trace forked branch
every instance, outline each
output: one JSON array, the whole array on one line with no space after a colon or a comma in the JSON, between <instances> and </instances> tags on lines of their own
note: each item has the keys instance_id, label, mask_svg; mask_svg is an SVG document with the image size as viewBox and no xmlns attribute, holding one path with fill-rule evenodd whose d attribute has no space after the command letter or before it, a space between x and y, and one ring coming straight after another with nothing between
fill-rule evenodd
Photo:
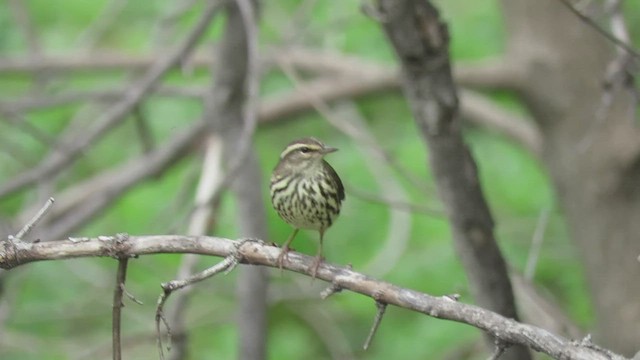
<instances>
[{"instance_id":1,"label":"forked branch","mask_svg":"<svg viewBox=\"0 0 640 360\"><path fill-rule=\"evenodd\" d=\"M379 302L400 307L434 317L468 324L486 332L501 343L523 345L537 351L545 353L557 359L594 360L625 360L622 356L604 350L592 345L585 346L584 342L576 342L531 325L521 323L480 307L452 300L446 296L437 297L384 282L354 271L347 267L324 263L318 269L317 278L331 283L334 287L359 293ZM280 252L279 248L256 241L248 241L240 242L223 238L200 236L160 235L156 236L129 236L124 242L122 236L103 236L95 238L78 238L40 243L29 243L4 241L0 243L0 268L8 269L35 261L56 260L84 257L134 257L140 255L167 253L191 253L229 258L235 254L241 263L277 267L276 260ZM312 257L292 252L283 266L288 270L311 276Z\"/></svg>"}]
</instances>

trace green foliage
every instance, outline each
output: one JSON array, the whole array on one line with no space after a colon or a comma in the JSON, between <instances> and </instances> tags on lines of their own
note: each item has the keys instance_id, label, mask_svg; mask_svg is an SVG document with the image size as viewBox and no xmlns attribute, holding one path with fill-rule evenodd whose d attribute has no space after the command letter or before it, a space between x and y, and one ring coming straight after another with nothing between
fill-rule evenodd
<instances>
[{"instance_id":1,"label":"green foliage","mask_svg":"<svg viewBox=\"0 0 640 360\"><path fill-rule=\"evenodd\" d=\"M110 258L29 264L11 274L7 289L12 312L5 326L16 340L0 345L0 359L67 359L92 350L90 358L109 358L112 284L117 263ZM508 261L516 269L523 270L541 209L553 208L535 280L549 289L577 322L588 325L592 317L580 270L547 178L536 159L515 144L480 129L471 129L466 135L479 164L482 183L495 217L499 240ZM479 332L470 327L389 308L370 351L360 350L376 311L372 301L357 294L342 293L322 302L312 299L272 299L269 317L269 357L275 359L327 358L331 356L319 331L304 313L329 313L328 323L338 327L351 353L362 359L416 358L437 359L480 338ZM305 45L353 54L390 64L396 60L376 22L359 13L359 2L319 0L309 10L299 9L299 1L264 2L261 40L265 48L292 38ZM194 168L199 167L200 159L192 158L178 164L161 177L135 187L78 234L91 235L125 232L136 234L183 232L186 207L180 197ZM357 146L316 114L307 114L260 128L254 139L263 173L264 200L268 210L269 241L282 243L292 230L270 208L267 188L269 175L283 146L296 137L313 135L342 150L328 158L347 185L371 193L380 193ZM465 274L456 256L445 217L413 213L411 235L403 256L383 280L436 295L460 293L464 302L473 302L467 288ZM422 142L401 94L383 94L358 101L356 105L380 143L406 170L425 183L421 190L399 177L413 203L439 206ZM191 359L236 358L238 334L234 326L235 296L235 274L210 280L197 287L187 314L190 331ZM123 336L134 340L125 347L126 358L156 359L153 319L160 282L173 278L181 259L176 254L131 259L127 288L145 304L141 306L125 301ZM326 257L331 263L350 264L360 270L377 254L387 240L389 208L348 194L342 216L326 235ZM503 37L500 14L495 1L455 1L437 2L451 29L453 58L471 60L492 56L501 51ZM30 0L27 5L47 53L60 54L77 51L78 38L110 2L78 0ZM158 17L173 6L169 1L130 1L115 24L97 43L101 50L143 54L152 49L167 51L167 43L155 48L152 40ZM130 119L86 153L81 160L59 179L59 185L70 185L95 174L97 170L120 164L143 151ZM203 108L195 101L151 98L142 107L158 144L174 136L199 117ZM52 82L60 89L114 88L127 79L122 73L83 74ZM0 10L0 51L9 57L26 53L24 37L4 6ZM29 122L51 136L57 136L79 108L66 106L30 114ZM33 165L49 151L46 145L0 121L0 134L18 144ZM225 197L214 234L231 238L236 236L233 201ZM302 288L314 287L316 295L324 285L290 273L271 272L274 291L292 288L292 280L300 280ZM276 96L291 89L291 82L281 73L270 72L260 87L265 97ZM31 79L20 75L0 80L0 92L17 96L32 91ZM209 84L207 70L185 75L176 71L166 77L169 84ZM25 201L32 201L36 194L22 193L0 204L0 212L7 217L15 214ZM29 167L0 153L0 182ZM293 243L296 250L313 255L317 245L316 232L301 232ZM199 7L180 19L172 43L193 25ZM217 21L208 34L208 41L220 35L222 21ZM518 107L504 94L497 95L508 107ZM220 260L203 258L201 268ZM187 204L194 190L185 190Z\"/></svg>"}]
</instances>

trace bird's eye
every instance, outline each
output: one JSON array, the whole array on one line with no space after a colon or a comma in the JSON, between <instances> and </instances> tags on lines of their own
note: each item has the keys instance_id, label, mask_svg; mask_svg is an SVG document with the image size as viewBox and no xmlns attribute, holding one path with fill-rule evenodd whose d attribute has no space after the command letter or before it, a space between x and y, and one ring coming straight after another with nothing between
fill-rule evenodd
<instances>
[{"instance_id":1,"label":"bird's eye","mask_svg":"<svg viewBox=\"0 0 640 360\"><path fill-rule=\"evenodd\" d=\"M300 147L300 151L303 153L307 153L311 151L310 148L306 147L302 147L301 149Z\"/></svg>"}]
</instances>

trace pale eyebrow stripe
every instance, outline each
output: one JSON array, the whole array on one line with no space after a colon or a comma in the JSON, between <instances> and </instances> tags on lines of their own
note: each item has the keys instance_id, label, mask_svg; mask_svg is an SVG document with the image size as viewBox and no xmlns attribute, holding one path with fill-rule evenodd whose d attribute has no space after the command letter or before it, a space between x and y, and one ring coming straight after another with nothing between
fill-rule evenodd
<instances>
[{"instance_id":1,"label":"pale eyebrow stripe","mask_svg":"<svg viewBox=\"0 0 640 360\"><path fill-rule=\"evenodd\" d=\"M281 159L283 158L291 152L304 147L308 147L312 149L317 150L321 148L316 144L297 143L289 146L283 151L280 157Z\"/></svg>"}]
</instances>

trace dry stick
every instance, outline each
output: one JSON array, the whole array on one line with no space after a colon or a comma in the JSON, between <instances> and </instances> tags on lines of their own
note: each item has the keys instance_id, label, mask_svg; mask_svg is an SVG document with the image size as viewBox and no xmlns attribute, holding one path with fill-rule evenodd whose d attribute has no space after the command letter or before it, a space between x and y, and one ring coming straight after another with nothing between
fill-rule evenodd
<instances>
[{"instance_id":1,"label":"dry stick","mask_svg":"<svg viewBox=\"0 0 640 360\"><path fill-rule=\"evenodd\" d=\"M247 98L245 102L243 127L240 134L234 156L228 163L228 169L221 181L211 182L209 188L198 197L196 206L188 213L195 220L195 214L204 211L208 211L207 218L211 216L211 208L216 206L223 192L235 177L249 155L251 139L257 124L257 118L255 106L255 100L258 96L257 31L253 18L252 6L241 0L238 4L246 36L247 48L247 68L244 72L246 80L244 86L239 85L246 88ZM213 91L209 94L210 106L206 109L205 118L217 119L228 110L221 108L226 104L219 99L227 99L229 90L227 86L236 86L232 84L225 84L223 75L219 75L225 71L225 64L216 63L218 79ZM180 277L187 277L192 272L197 260L194 256L188 256L184 258L179 271ZM185 308L188 297L188 292L182 292L174 310L173 321L179 321ZM232 46L225 46L220 49L220 56L224 62L226 51L234 51ZM227 29L222 41L226 41L226 37L236 35L231 32L228 22ZM172 357L181 358L180 352L175 352ZM229 126L227 124L215 124L224 128Z\"/></svg>"},{"instance_id":2,"label":"dry stick","mask_svg":"<svg viewBox=\"0 0 640 360\"><path fill-rule=\"evenodd\" d=\"M0 139L0 155L4 155L17 164L21 165L23 167L30 167L35 161L33 158L32 149L28 150L24 149L21 143L15 142L14 138L10 136L2 136Z\"/></svg>"},{"instance_id":3,"label":"dry stick","mask_svg":"<svg viewBox=\"0 0 640 360\"><path fill-rule=\"evenodd\" d=\"M381 281L343 267L323 262L318 269L317 278L332 283L337 287L359 293L385 303L421 313L433 317L464 323L485 331L507 344L521 344L558 359L569 360L624 360L624 357L599 348L588 341L574 342L538 327L521 323L480 307L454 301L449 297L436 297ZM281 249L258 241L235 241L223 238L199 236L157 235L155 236L129 236L127 241L119 245L110 237L88 238L37 243L24 243L16 244L6 241L0 243L0 268L8 269L35 261L56 260L85 257L111 257L116 254L121 257L167 253L192 253L238 259L242 263L268 266L274 268L279 267L276 260ZM288 261L282 267L311 277L310 266L314 260L314 257L292 252ZM225 263L234 261L227 259Z\"/></svg>"},{"instance_id":4,"label":"dry stick","mask_svg":"<svg viewBox=\"0 0 640 360\"><path fill-rule=\"evenodd\" d=\"M201 136L207 124L199 120L184 132L176 135L153 152L139 157L117 167L108 170L104 173L84 183L82 187L75 187L64 192L61 196L59 202L63 211L46 230L47 240L63 237L70 232L86 223L102 210L118 199L120 195L141 182L154 176L159 176L171 166L184 157L193 150L192 143Z\"/></svg>"},{"instance_id":5,"label":"dry stick","mask_svg":"<svg viewBox=\"0 0 640 360\"><path fill-rule=\"evenodd\" d=\"M95 90L73 91L68 91L57 94L50 94L40 97L33 96L8 100L0 100L0 107L12 112L19 113L29 111L34 111L81 102L111 102L119 100L126 91L127 87L119 87L117 88L111 88ZM205 93L205 89L200 86L181 87L170 85L159 85L153 91L153 96L184 98L197 100L201 101Z\"/></svg>"},{"instance_id":6,"label":"dry stick","mask_svg":"<svg viewBox=\"0 0 640 360\"><path fill-rule=\"evenodd\" d=\"M583 153L590 148L598 134L601 127L606 121L608 113L612 108L616 93L625 88L630 92L635 101L634 106L630 107L630 111L629 115L630 119L634 119L638 98L638 93L635 87L635 79L630 68L633 63L633 55L620 46L616 46L616 57L610 61L606 69L603 81L603 88L600 106L597 109L587 131L583 138L578 144L578 151ZM611 19L610 24L612 36L626 44L630 44L631 40L628 29L621 11L621 0L607 0L605 6L611 14Z\"/></svg>"},{"instance_id":7,"label":"dry stick","mask_svg":"<svg viewBox=\"0 0 640 360\"><path fill-rule=\"evenodd\" d=\"M182 0L178 1L175 1L171 3L172 8L168 10L160 17L154 30L153 38L152 42L155 48L156 46L166 44L170 39L175 31L176 25L181 18L197 3L197 0Z\"/></svg>"},{"instance_id":8,"label":"dry stick","mask_svg":"<svg viewBox=\"0 0 640 360\"><path fill-rule=\"evenodd\" d=\"M123 294L136 303L142 306L142 303L126 290L125 282L129 258L127 257L119 257L114 292L112 308L112 356L113 360L122 360L121 323L121 313L124 306L123 299ZM116 247L127 241L128 234L119 234L115 237Z\"/></svg>"},{"instance_id":9,"label":"dry stick","mask_svg":"<svg viewBox=\"0 0 640 360\"><path fill-rule=\"evenodd\" d=\"M209 1L206 6L200 18L192 31L180 45L166 56L156 61L140 80L136 82L127 90L122 100L110 108L94 121L95 126L86 131L73 142L69 144L69 150L63 155L52 157L30 170L23 173L11 179L0 187L0 198L25 188L42 179L56 174L76 160L86 148L96 143L96 140L109 130L124 120L129 113L139 102L143 100L147 93L153 89L163 75L175 65L193 49L205 31L223 1Z\"/></svg>"},{"instance_id":10,"label":"dry stick","mask_svg":"<svg viewBox=\"0 0 640 360\"><path fill-rule=\"evenodd\" d=\"M231 164L238 156L238 151L243 160L230 187L237 204L237 226L241 235L248 237L267 238L266 216L262 188L261 173L252 142L252 136L257 124L257 113L258 87L260 79L259 66L257 15L256 14L260 0L235 0L236 6L228 6L227 24L219 53L220 59L219 65L224 65L227 76L220 79L218 86L226 86L228 91L237 95L221 103L220 113L225 115L219 124L224 137L225 161ZM236 295L238 299L237 313L238 353L240 358L256 360L265 358L267 351L267 297L268 275L266 269L254 267L242 267L237 278ZM237 61L242 57L247 61ZM245 128L252 132L247 133Z\"/></svg>"},{"instance_id":11,"label":"dry stick","mask_svg":"<svg viewBox=\"0 0 640 360\"><path fill-rule=\"evenodd\" d=\"M33 217L30 221L26 223L22 229L14 236L9 236L9 240L16 241L22 241L24 236L26 236L37 224L44 216L48 212L55 201L54 197L50 197L43 206Z\"/></svg>"},{"instance_id":12,"label":"dry stick","mask_svg":"<svg viewBox=\"0 0 640 360\"><path fill-rule=\"evenodd\" d=\"M383 196L407 201L410 196L396 177L392 170L400 168L400 163L390 162L391 155L380 146L379 142L369 129L367 123L354 105L345 103L337 105L337 109L332 112L336 119L343 118L343 131L348 130L348 132L360 146L361 150L365 156L367 166ZM378 251L364 264L363 271L373 276L380 277L392 270L401 258L407 247L411 236L412 218L410 213L400 211L392 207L389 209L389 223L385 241Z\"/></svg>"},{"instance_id":13,"label":"dry stick","mask_svg":"<svg viewBox=\"0 0 640 360\"><path fill-rule=\"evenodd\" d=\"M217 264L201 272L184 279L174 280L161 284L163 291L158 299L155 319L156 323L157 338L157 342L160 359L164 360L164 351L162 343L161 322L163 323L167 330L169 341L168 351L170 350L171 334L171 329L164 315L163 308L169 296L175 291L194 284L224 271L225 275L236 267L240 260L236 250ZM237 244L238 249L244 242L242 241Z\"/></svg>"},{"instance_id":14,"label":"dry stick","mask_svg":"<svg viewBox=\"0 0 640 360\"><path fill-rule=\"evenodd\" d=\"M152 131L148 123L148 120L141 106L136 106L134 109L134 123L136 132L139 138L142 145L142 149L145 154L153 151L156 145L155 140L153 136Z\"/></svg>"},{"instance_id":15,"label":"dry stick","mask_svg":"<svg viewBox=\"0 0 640 360\"><path fill-rule=\"evenodd\" d=\"M540 211L538 221L532 239L528 257L524 273L524 278L528 280L532 280L534 276L539 256L541 250L545 232L547 228L551 210L551 206L547 206Z\"/></svg>"},{"instance_id":16,"label":"dry stick","mask_svg":"<svg viewBox=\"0 0 640 360\"><path fill-rule=\"evenodd\" d=\"M359 59L300 50L282 51L279 57L274 57L279 62L310 71L329 73L334 76L323 78L306 83L304 87L307 91L295 91L281 96L273 97L260 104L259 114L260 122L271 122L295 115L309 110L312 106L306 93L311 93L325 101L357 97L372 93L390 90L395 91L399 86L399 80L394 70L373 65ZM541 143L539 131L528 121L520 115L500 108L487 97L471 91L462 91L461 96L461 109L463 116L472 122L492 129L514 140L536 154L540 153ZM18 111L61 105L71 102L83 101L91 99L111 100L120 98L122 90L112 89L54 95L46 98L24 99L3 102L3 106ZM173 86L161 86L154 94L160 96L171 96L201 99L206 91L197 87L180 88ZM461 85L470 82L474 86L474 81L484 83L487 76L479 75L480 79L475 79L475 72L468 67L459 68ZM265 62L274 61L272 57ZM329 64L320 62L325 59ZM484 72L481 67L477 72ZM293 58L285 58L289 54ZM490 83L486 86L495 85Z\"/></svg>"},{"instance_id":17,"label":"dry stick","mask_svg":"<svg viewBox=\"0 0 640 360\"><path fill-rule=\"evenodd\" d=\"M501 355L505 352L508 347L507 345L500 341L496 341L495 344L495 349L493 353L488 359L489 360L498 360Z\"/></svg>"},{"instance_id":18,"label":"dry stick","mask_svg":"<svg viewBox=\"0 0 640 360\"><path fill-rule=\"evenodd\" d=\"M630 54L637 60L640 60L640 53L636 50L628 43L610 34L604 30L595 22L589 17L583 14L574 7L571 4L568 0L557 0L578 17L584 22L591 27L598 33L616 45L622 48Z\"/></svg>"},{"instance_id":19,"label":"dry stick","mask_svg":"<svg viewBox=\"0 0 640 360\"><path fill-rule=\"evenodd\" d=\"M113 360L121 360L122 357L121 352L121 310L124 305L122 299L123 299L124 285L126 280L126 276L128 261L128 257L118 259L118 266L113 299L112 322L112 354Z\"/></svg>"},{"instance_id":20,"label":"dry stick","mask_svg":"<svg viewBox=\"0 0 640 360\"><path fill-rule=\"evenodd\" d=\"M536 123L524 116L505 109L489 97L478 92L462 89L460 92L460 112L463 119L468 122L482 127L490 131L494 131L520 145L536 156L540 157L542 150L542 135Z\"/></svg>"},{"instance_id":21,"label":"dry stick","mask_svg":"<svg viewBox=\"0 0 640 360\"><path fill-rule=\"evenodd\" d=\"M56 144L55 138L44 131L33 125L11 108L6 108L4 104L0 106L0 114L2 117L3 121L23 132L37 141L48 147L51 147L57 150L65 151L63 144Z\"/></svg>"},{"instance_id":22,"label":"dry stick","mask_svg":"<svg viewBox=\"0 0 640 360\"><path fill-rule=\"evenodd\" d=\"M43 57L43 52L41 40L37 32L30 14L29 12L28 5L23 0L8 0L8 6L12 12L13 18L17 23L23 34L29 52L28 57L29 61L41 61ZM47 83L48 78L46 71L42 70L35 73L35 83L33 89L36 92L40 92Z\"/></svg>"},{"instance_id":23,"label":"dry stick","mask_svg":"<svg viewBox=\"0 0 640 360\"><path fill-rule=\"evenodd\" d=\"M363 201L380 204L416 214L423 214L439 218L443 218L445 215L443 210L433 208L426 205L392 199L384 198L376 194L361 190L355 186L345 185L348 194Z\"/></svg>"},{"instance_id":24,"label":"dry stick","mask_svg":"<svg viewBox=\"0 0 640 360\"><path fill-rule=\"evenodd\" d=\"M206 235L211 229L214 210L218 207L219 203L215 203L207 206L209 200L219 186L224 175L222 168L222 140L215 135L210 135L205 142L205 152L202 163L202 168L195 195L194 202L195 207L190 216L187 233L191 235ZM185 313L191 289L186 289L177 294L174 303L174 307L169 311L167 323L171 322L181 335L177 343L177 349L172 353L172 358L182 358L186 350ZM193 254L187 254L183 257L176 275L176 279L185 279L190 277L193 273L199 257Z\"/></svg>"},{"instance_id":25,"label":"dry stick","mask_svg":"<svg viewBox=\"0 0 640 360\"><path fill-rule=\"evenodd\" d=\"M116 21L120 19L120 15L125 9L129 2L126 0L110 0L103 8L101 12L95 16L95 20L78 36L75 42L76 46L83 49L87 52L91 52L105 35L116 23Z\"/></svg>"},{"instance_id":26,"label":"dry stick","mask_svg":"<svg viewBox=\"0 0 640 360\"><path fill-rule=\"evenodd\" d=\"M377 330L378 329L386 309L387 304L380 301L376 300L377 313L374 319L374 322L371 329L369 334L363 346L363 350L368 350L369 347Z\"/></svg>"}]
</instances>

